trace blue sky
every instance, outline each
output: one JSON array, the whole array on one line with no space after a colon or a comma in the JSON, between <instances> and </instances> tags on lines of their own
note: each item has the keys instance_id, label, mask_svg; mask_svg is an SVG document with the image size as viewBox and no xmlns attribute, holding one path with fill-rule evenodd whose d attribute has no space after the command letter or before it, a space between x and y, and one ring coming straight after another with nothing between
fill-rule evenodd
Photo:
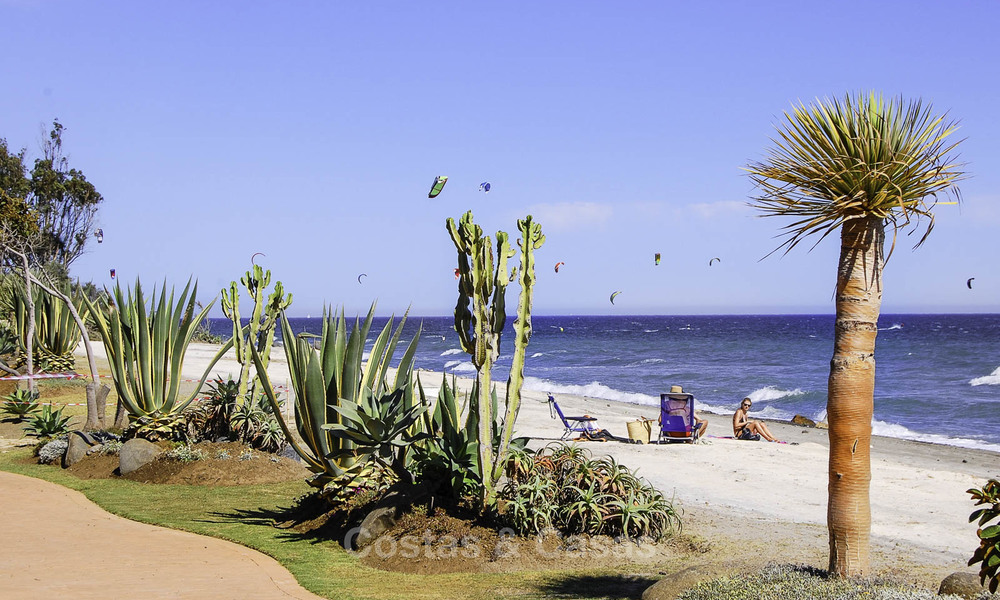
<instances>
[{"instance_id":1,"label":"blue sky","mask_svg":"<svg viewBox=\"0 0 1000 600\"><path fill-rule=\"evenodd\" d=\"M455 304L455 251L443 223L471 208L484 230L516 232L516 218L532 213L548 239L538 254L535 314L832 313L839 239L760 260L779 244L780 219L758 217L746 204L753 190L741 167L763 155L780 117L794 103L866 89L923 100L961 122L961 157L972 177L962 184L963 205L938 207L935 231L921 248L912 251L916 236L902 237L886 269L883 312L999 312L1000 207L1000 80L996 77L998 4L993 2L502 2L278 2L166 3L0 0L5 59L0 66L0 136L35 158L53 117L66 127L64 143L72 165L81 169L106 198L98 218L106 239L73 264L74 276L110 285L110 267L126 282L182 284L193 275L205 301L246 270L252 253L295 295L291 315L317 315L325 302L360 313L376 298L381 312L448 315ZM437 174L451 178L439 198L426 198ZM493 184L488 196L477 190L483 180Z\"/></svg>"}]
</instances>

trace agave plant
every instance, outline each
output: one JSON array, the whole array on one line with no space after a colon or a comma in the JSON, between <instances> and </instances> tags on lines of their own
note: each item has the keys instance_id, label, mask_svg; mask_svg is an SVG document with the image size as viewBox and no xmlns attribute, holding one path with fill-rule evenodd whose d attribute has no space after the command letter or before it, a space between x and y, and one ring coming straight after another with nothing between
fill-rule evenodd
<instances>
[{"instance_id":1,"label":"agave plant","mask_svg":"<svg viewBox=\"0 0 1000 600\"><path fill-rule=\"evenodd\" d=\"M307 467L317 475L309 479L310 485L321 489L335 480L346 486L362 474L374 449L365 436L371 433L352 425L359 422L343 415L357 416L362 421L370 417L370 411L358 409L396 393L401 395L391 408L409 415L416 404L411 383L413 358L419 336L415 336L404 352L390 387L388 372L406 320L406 315L393 333L393 318L388 321L365 358L364 347L374 316L375 306L373 302L363 323L356 320L348 337L343 310L339 316L324 310L322 333L315 348L306 336L295 336L283 311L280 319L284 346L294 395L295 427L298 435L294 436L281 414L278 401L261 356L254 346L250 347L256 369L266 395L291 446L303 459ZM329 428L327 425L343 424L344 428ZM358 437L349 436L346 431L358 432Z\"/></svg>"},{"instance_id":2,"label":"agave plant","mask_svg":"<svg viewBox=\"0 0 1000 600\"><path fill-rule=\"evenodd\" d=\"M38 394L26 389L18 389L5 397L0 409L7 417L15 422L21 422L39 410Z\"/></svg>"},{"instance_id":3,"label":"agave plant","mask_svg":"<svg viewBox=\"0 0 1000 600\"><path fill-rule=\"evenodd\" d=\"M81 339L81 333L71 313L62 299L36 288L32 291L35 308L35 323L32 347L34 362L47 371L72 371L75 367L74 353ZM13 293L6 298L22 355L27 345L27 291L22 286L13 286ZM78 287L75 293L71 292L67 286L62 291L67 298L71 298L79 314L86 320L87 311L82 290Z\"/></svg>"},{"instance_id":4,"label":"agave plant","mask_svg":"<svg viewBox=\"0 0 1000 600\"><path fill-rule=\"evenodd\" d=\"M71 417L62 417L63 407L53 412L50 405L45 405L40 412L30 417L27 424L23 428L27 435L44 439L51 439L69 432L69 428L66 426Z\"/></svg>"},{"instance_id":5,"label":"agave plant","mask_svg":"<svg viewBox=\"0 0 1000 600\"><path fill-rule=\"evenodd\" d=\"M146 419L157 428L180 421L176 419L197 396L216 363L232 346L231 339L215 354L192 392L184 396L180 390L184 355L195 331L213 305L212 301L196 315L195 310L197 286L189 281L175 303L173 289L168 296L165 283L160 294L154 289L148 305L138 279L133 290L122 291L120 285L116 285L111 303L105 298L98 299L98 307L85 298L101 334L118 396L128 411L130 420Z\"/></svg>"}]
</instances>

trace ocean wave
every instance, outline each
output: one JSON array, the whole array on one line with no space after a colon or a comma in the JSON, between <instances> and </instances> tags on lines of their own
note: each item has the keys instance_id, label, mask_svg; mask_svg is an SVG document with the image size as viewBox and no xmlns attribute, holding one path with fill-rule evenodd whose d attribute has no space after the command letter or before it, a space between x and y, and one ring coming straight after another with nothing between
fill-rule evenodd
<instances>
[{"instance_id":1,"label":"ocean wave","mask_svg":"<svg viewBox=\"0 0 1000 600\"><path fill-rule=\"evenodd\" d=\"M903 328L903 324L901 323L897 323L888 327L882 328L878 328L878 331L898 330Z\"/></svg>"},{"instance_id":2,"label":"ocean wave","mask_svg":"<svg viewBox=\"0 0 1000 600\"><path fill-rule=\"evenodd\" d=\"M991 385L1000 385L1000 366L989 375L975 378L969 381L970 386Z\"/></svg>"},{"instance_id":3,"label":"ocean wave","mask_svg":"<svg viewBox=\"0 0 1000 600\"><path fill-rule=\"evenodd\" d=\"M530 357L532 358L536 358L540 357L544 355L544 353L540 352L535 352L537 353L533 353Z\"/></svg>"},{"instance_id":4,"label":"ocean wave","mask_svg":"<svg viewBox=\"0 0 1000 600\"><path fill-rule=\"evenodd\" d=\"M652 333L657 332L660 330L658 329L644 329L643 332L646 333Z\"/></svg>"},{"instance_id":5,"label":"ocean wave","mask_svg":"<svg viewBox=\"0 0 1000 600\"><path fill-rule=\"evenodd\" d=\"M459 354L463 352L463 350L458 348L452 348L446 350L439 355L442 356L447 356L452 355Z\"/></svg>"},{"instance_id":6,"label":"ocean wave","mask_svg":"<svg viewBox=\"0 0 1000 600\"><path fill-rule=\"evenodd\" d=\"M649 358L634 362L630 363L625 367L635 367L643 365L660 364L664 364L668 361L666 359L658 358Z\"/></svg>"},{"instance_id":7,"label":"ocean wave","mask_svg":"<svg viewBox=\"0 0 1000 600\"><path fill-rule=\"evenodd\" d=\"M1000 444L995 444L973 439L915 432L902 425L873 419L872 426L872 434L876 435L951 446L1000 452Z\"/></svg>"},{"instance_id":8,"label":"ocean wave","mask_svg":"<svg viewBox=\"0 0 1000 600\"><path fill-rule=\"evenodd\" d=\"M467 373L476 371L475 366L469 361L452 360L445 362L444 369L454 373Z\"/></svg>"},{"instance_id":9,"label":"ocean wave","mask_svg":"<svg viewBox=\"0 0 1000 600\"><path fill-rule=\"evenodd\" d=\"M791 390L782 390L772 386L766 386L766 387L755 390L748 395L753 402L767 402L777 400L788 397L800 396L806 393L802 390L798 388Z\"/></svg>"},{"instance_id":10,"label":"ocean wave","mask_svg":"<svg viewBox=\"0 0 1000 600\"><path fill-rule=\"evenodd\" d=\"M646 405L659 407L659 398L644 394L632 393L614 389L596 381L583 385L561 384L547 380L533 377L525 377L524 382L525 389L536 391L567 394L634 404Z\"/></svg>"}]
</instances>

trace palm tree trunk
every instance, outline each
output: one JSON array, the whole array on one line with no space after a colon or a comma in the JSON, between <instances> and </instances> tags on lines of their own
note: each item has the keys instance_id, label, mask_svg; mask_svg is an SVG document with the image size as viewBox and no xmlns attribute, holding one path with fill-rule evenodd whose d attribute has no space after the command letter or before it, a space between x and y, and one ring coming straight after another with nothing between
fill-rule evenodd
<instances>
[{"instance_id":1,"label":"palm tree trunk","mask_svg":"<svg viewBox=\"0 0 1000 600\"><path fill-rule=\"evenodd\" d=\"M874 352L881 301L881 275L883 263L884 224L881 219L865 217L847 221L842 227L836 303L835 345L828 385L828 415L830 443L828 525L830 540L829 570L831 575L852 577L869 573L869 542L871 522L869 491L871 475L870 448L875 372Z\"/></svg>"}]
</instances>

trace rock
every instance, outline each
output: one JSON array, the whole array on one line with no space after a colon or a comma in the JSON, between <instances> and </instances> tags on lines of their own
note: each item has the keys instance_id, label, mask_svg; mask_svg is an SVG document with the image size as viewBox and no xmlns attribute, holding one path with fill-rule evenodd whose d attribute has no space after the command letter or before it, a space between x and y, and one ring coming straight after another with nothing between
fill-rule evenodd
<instances>
[{"instance_id":1,"label":"rock","mask_svg":"<svg viewBox=\"0 0 1000 600\"><path fill-rule=\"evenodd\" d=\"M820 421L821 422L816 422L815 427L821 429L829 429L829 427L828 423Z\"/></svg>"},{"instance_id":2,"label":"rock","mask_svg":"<svg viewBox=\"0 0 1000 600\"><path fill-rule=\"evenodd\" d=\"M644 591L641 596L642 600L674 600L682 593L692 588L700 582L723 576L733 572L734 566L727 564L709 564L696 565L667 575Z\"/></svg>"},{"instance_id":3,"label":"rock","mask_svg":"<svg viewBox=\"0 0 1000 600\"><path fill-rule=\"evenodd\" d=\"M282 457L288 458L295 461L299 463L304 463L304 461L300 455L295 450L290 444L286 444L277 454L277 456Z\"/></svg>"},{"instance_id":4,"label":"rock","mask_svg":"<svg viewBox=\"0 0 1000 600\"><path fill-rule=\"evenodd\" d=\"M124 443L119 452L119 470L120 474L124 475L132 472L151 462L163 451L155 444L143 439L135 438Z\"/></svg>"},{"instance_id":5,"label":"rock","mask_svg":"<svg viewBox=\"0 0 1000 600\"><path fill-rule=\"evenodd\" d=\"M808 427L815 427L817 426L816 422L802 415L797 414L792 418L791 422L796 425Z\"/></svg>"},{"instance_id":6,"label":"rock","mask_svg":"<svg viewBox=\"0 0 1000 600\"><path fill-rule=\"evenodd\" d=\"M62 459L62 467L67 468L83 459L88 453L92 446L96 445L94 438L85 432L81 431L73 431L68 434L68 447Z\"/></svg>"},{"instance_id":7,"label":"rock","mask_svg":"<svg viewBox=\"0 0 1000 600\"><path fill-rule=\"evenodd\" d=\"M396 521L397 508L393 506L386 506L372 510L364 519L359 527L359 532L355 540L355 546L359 549L367 545L376 539L395 525Z\"/></svg>"},{"instance_id":8,"label":"rock","mask_svg":"<svg viewBox=\"0 0 1000 600\"><path fill-rule=\"evenodd\" d=\"M978 575L973 573L959 572L955 572L946 577L942 582L939 589L938 595L943 595L950 594L962 597L968 599L973 599L977 598L987 590L980 583L980 579Z\"/></svg>"}]
</instances>

